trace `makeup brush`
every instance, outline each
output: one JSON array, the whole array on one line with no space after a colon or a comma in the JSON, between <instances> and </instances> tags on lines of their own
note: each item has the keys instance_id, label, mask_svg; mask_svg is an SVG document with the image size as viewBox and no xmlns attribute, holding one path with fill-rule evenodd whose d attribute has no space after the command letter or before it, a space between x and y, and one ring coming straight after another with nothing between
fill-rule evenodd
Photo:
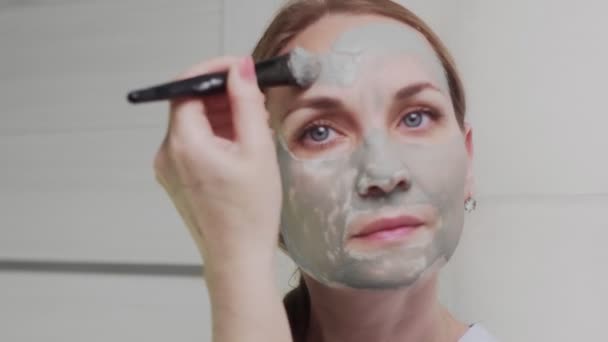
<instances>
[{"instance_id":1,"label":"makeup brush","mask_svg":"<svg viewBox=\"0 0 608 342\"><path fill-rule=\"evenodd\" d=\"M301 48L295 48L290 53L255 63L255 67L258 83L260 89L276 86L295 86L301 88L307 88L317 79L321 71L321 63L318 57ZM163 100L186 96L202 96L216 94L226 91L228 71L205 74L182 80L171 82L129 92L127 96L128 101L135 104L139 103Z\"/></svg>"}]
</instances>

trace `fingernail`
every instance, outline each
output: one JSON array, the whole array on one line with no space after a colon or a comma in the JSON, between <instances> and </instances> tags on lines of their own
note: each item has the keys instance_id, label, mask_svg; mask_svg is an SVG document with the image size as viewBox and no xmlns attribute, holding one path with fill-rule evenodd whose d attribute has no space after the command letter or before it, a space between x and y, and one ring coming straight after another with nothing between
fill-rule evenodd
<instances>
[{"instance_id":1,"label":"fingernail","mask_svg":"<svg viewBox=\"0 0 608 342\"><path fill-rule=\"evenodd\" d=\"M240 69L240 73L242 78L246 80L251 82L255 81L256 77L255 72L255 68L252 57L245 57L241 62Z\"/></svg>"}]
</instances>

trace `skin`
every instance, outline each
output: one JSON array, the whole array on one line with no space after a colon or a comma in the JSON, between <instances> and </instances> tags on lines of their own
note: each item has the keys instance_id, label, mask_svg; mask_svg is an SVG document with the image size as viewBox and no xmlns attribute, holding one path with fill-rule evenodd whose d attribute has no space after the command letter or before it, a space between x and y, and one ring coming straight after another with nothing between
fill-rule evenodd
<instances>
[{"instance_id":1,"label":"skin","mask_svg":"<svg viewBox=\"0 0 608 342\"><path fill-rule=\"evenodd\" d=\"M266 98L272 117L266 109L264 96L257 87L251 58L224 57L194 66L179 78L184 78L229 68L228 93L204 99L197 98L172 100L167 134L159 148L154 163L156 178L166 191L186 225L204 260L206 281L211 305L214 342L239 341L290 341L291 337L280 294L275 284L274 268L283 200L281 167L275 143L284 137L282 130L277 130L274 106L280 106L278 99L291 95L294 100L301 95L286 89L278 89L269 93ZM452 318L436 299L437 271L441 265L441 257L435 262L425 262L422 272L414 271L416 280L410 286L400 286L382 291L330 286L305 273L304 277L310 291L312 312L308 341L456 341L467 328ZM360 150L360 161L371 165L372 157L380 158L379 149L397 147L388 128L385 111L357 110L350 119L366 129L347 131L356 137L353 142L365 142L366 149ZM364 16L329 16L311 26L291 42L317 52L327 50L336 37L350 28L388 19ZM460 131L453 115L446 114L440 129L418 137L426 144L447 144L460 133L459 141L467 156L467 180L459 194L470 193L470 164L472 149L470 128ZM378 180L373 167L359 177L359 191L373 188L372 183ZM369 195L377 199L392 191L400 182L376 183L381 191L372 191ZM301 160L311 161L316 156L286 144L290 156L298 151ZM352 104L356 94L350 94L342 88L341 93L323 92ZM361 247L351 246L362 261L374 259L373 254ZM430 218L437 218L442 206L438 205L434 210L417 208ZM417 202L429 204L430 191L416 197ZM337 158L324 158L332 163L342 159L343 155L330 153ZM409 69L413 73L426 69L412 64ZM382 109L381 95L372 101ZM383 164L391 160L376 159L376 163ZM275 133L267 124L270 119Z\"/></svg>"},{"instance_id":2,"label":"skin","mask_svg":"<svg viewBox=\"0 0 608 342\"><path fill-rule=\"evenodd\" d=\"M340 34L326 51L313 45L305 47L319 50L324 65L319 79L305 92L291 92L279 97L269 96L269 102L279 140L278 157L283 183L282 233L290 255L298 265L317 280L329 285L358 288L388 288L412 285L426 269L436 262L449 259L458 242L463 223L463 209L462 205L467 159L462 132L454 125L448 86L441 64L422 35L403 24L383 21L357 26ZM425 221L424 226L413 232L407 244L395 244L389 248L371 249L349 238L359 227L358 220L399 216L413 215ZM319 127L325 131L323 139L313 139L311 135ZM326 103L322 106L315 104L321 96Z\"/></svg>"},{"instance_id":3,"label":"skin","mask_svg":"<svg viewBox=\"0 0 608 342\"><path fill-rule=\"evenodd\" d=\"M319 80L304 92L285 88L268 91L267 102L278 141L277 152L283 183L283 205L281 229L288 253L301 268L311 294L312 321L309 341L392 341L455 341L466 331L466 326L456 321L436 300L437 272L453 253L457 245L463 225L463 202L472 192L472 132L467 125L463 130L457 123L442 67L424 38L413 29L388 19L371 16L332 15L324 18L299 34L282 52L301 46L324 57L324 71ZM425 219L424 227L417 230L403 243L382 248L372 248L348 238L357 217L368 215L379 217L396 214L415 215ZM435 117L427 116L415 127L400 125L400 119L412 113L416 118L421 111L433 110ZM404 101L394 100L399 89L416 84L426 84L423 89ZM340 103L329 108L300 105L322 96ZM320 141L313 139L314 129L328 130ZM394 35L386 47L376 34ZM359 38L370 34L370 39ZM380 292L369 289L386 289Z\"/></svg>"},{"instance_id":4,"label":"skin","mask_svg":"<svg viewBox=\"0 0 608 342\"><path fill-rule=\"evenodd\" d=\"M205 265L205 278L211 305L213 342L240 341L291 341L291 336L280 293L275 284L275 254L281 198L280 179L271 132L267 124L268 114L264 107L264 97L257 87L252 58L223 57L196 65L181 75L180 79L211 72L229 69L228 88L227 94L202 99L191 98L172 101L167 134L155 156L154 167L157 181L166 191L186 225L200 252ZM259 182L259 173L269 176L265 182Z\"/></svg>"}]
</instances>

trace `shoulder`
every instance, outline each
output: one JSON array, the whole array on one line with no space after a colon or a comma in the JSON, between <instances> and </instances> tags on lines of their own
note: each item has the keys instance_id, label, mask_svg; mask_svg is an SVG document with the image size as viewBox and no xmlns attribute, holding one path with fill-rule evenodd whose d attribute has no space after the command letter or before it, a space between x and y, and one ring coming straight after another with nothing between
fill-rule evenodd
<instances>
[{"instance_id":1,"label":"shoulder","mask_svg":"<svg viewBox=\"0 0 608 342\"><path fill-rule=\"evenodd\" d=\"M470 327L466 333L458 342L497 342L499 341L495 338L486 330L479 324L475 324Z\"/></svg>"}]
</instances>

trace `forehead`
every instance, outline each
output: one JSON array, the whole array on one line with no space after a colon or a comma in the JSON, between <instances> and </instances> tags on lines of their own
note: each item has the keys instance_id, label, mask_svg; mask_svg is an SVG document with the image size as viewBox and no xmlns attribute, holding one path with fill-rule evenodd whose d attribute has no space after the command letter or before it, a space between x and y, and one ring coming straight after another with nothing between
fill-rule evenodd
<instances>
[{"instance_id":1,"label":"forehead","mask_svg":"<svg viewBox=\"0 0 608 342\"><path fill-rule=\"evenodd\" d=\"M287 88L272 90L282 96L275 96L284 100L298 96L325 91L329 88L349 88L363 79L367 82L369 78L381 82L406 85L410 82L429 82L448 95L449 89L442 64L431 45L421 33L406 24L385 17L370 15L330 15L324 17L298 34L281 52L283 53L299 46L321 57L322 70L318 80L305 92Z\"/></svg>"},{"instance_id":2,"label":"forehead","mask_svg":"<svg viewBox=\"0 0 608 342\"><path fill-rule=\"evenodd\" d=\"M397 20L383 16L367 14L363 15L347 14L332 14L324 16L320 19L307 27L296 35L281 51L282 54L298 46L302 47L312 52L319 53L327 52L345 33L353 32L365 27L371 27L381 25L392 26L396 26L407 32L420 35L421 41L425 39L415 29Z\"/></svg>"},{"instance_id":3,"label":"forehead","mask_svg":"<svg viewBox=\"0 0 608 342\"><path fill-rule=\"evenodd\" d=\"M430 43L421 33L412 27L394 19L375 15L360 15L334 14L325 16L296 35L280 52L284 53L296 47L301 47L309 51L323 56L325 60L329 60L339 64L349 59L353 60L367 56L386 54L409 54L416 57L425 62L430 69L439 69L440 74L444 74L442 65Z\"/></svg>"}]
</instances>

